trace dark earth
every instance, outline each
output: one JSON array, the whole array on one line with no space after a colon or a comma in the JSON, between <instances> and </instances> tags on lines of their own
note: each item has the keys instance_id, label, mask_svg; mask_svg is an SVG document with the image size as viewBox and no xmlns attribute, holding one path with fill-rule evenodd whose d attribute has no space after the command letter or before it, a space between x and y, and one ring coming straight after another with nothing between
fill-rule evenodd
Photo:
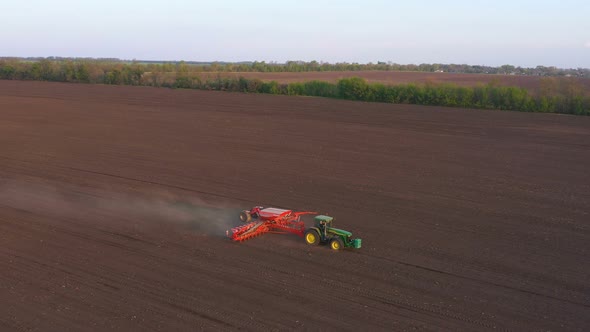
<instances>
[{"instance_id":1,"label":"dark earth","mask_svg":"<svg viewBox=\"0 0 590 332\"><path fill-rule=\"evenodd\" d=\"M354 102L315 98L116 86L0 81L0 331L57 331L296 330L513 330L586 331L590 329L590 117ZM256 205L318 211L335 217L334 226L350 231L364 242L362 249L334 251L325 246L311 247L295 235L266 234L239 244L228 240L225 231L239 224L238 211Z\"/></svg>"}]
</instances>

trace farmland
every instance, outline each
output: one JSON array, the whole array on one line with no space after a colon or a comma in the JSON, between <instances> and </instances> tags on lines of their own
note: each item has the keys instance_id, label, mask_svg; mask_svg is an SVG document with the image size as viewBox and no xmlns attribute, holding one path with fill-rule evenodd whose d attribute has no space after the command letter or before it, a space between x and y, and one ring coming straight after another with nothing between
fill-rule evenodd
<instances>
[{"instance_id":1,"label":"farmland","mask_svg":"<svg viewBox=\"0 0 590 332\"><path fill-rule=\"evenodd\" d=\"M8 330L230 330L341 329L382 330L587 330L590 325L590 224L590 185L588 178L590 139L590 117L446 108L427 106L356 102L330 99L143 87L37 82L0 81L0 328ZM227 240L225 230L239 223L237 211L259 204L328 213L335 217L335 226L349 230L364 240L361 250L335 252L325 247L309 247L297 236L269 234L240 244ZM414 74L392 78L369 72L368 80L442 80L452 74ZM255 75L259 78L290 81L289 73ZM476 84L477 76L464 80L456 75L451 79L460 84ZM330 81L343 73L312 73ZM535 88L533 77L525 85Z\"/></svg>"},{"instance_id":2,"label":"farmland","mask_svg":"<svg viewBox=\"0 0 590 332\"><path fill-rule=\"evenodd\" d=\"M405 84L438 84L443 83L469 87L491 83L503 86L516 86L524 88L534 93L540 91L546 84L556 84L560 81L568 80L575 81L587 91L590 91L590 78L577 78L530 76L518 75L441 73L431 72L413 72L375 71L338 71L316 72L206 72L195 74L203 80L217 78L217 76L235 78L244 77L250 79L260 79L264 81L276 81L283 84L316 80L330 82L335 82L342 78L359 77L373 83L378 83L390 85Z\"/></svg>"},{"instance_id":3,"label":"farmland","mask_svg":"<svg viewBox=\"0 0 590 332\"><path fill-rule=\"evenodd\" d=\"M189 65L183 62L173 63L149 63L93 60L47 59L32 61L0 58L0 79L143 86L289 95L317 96L362 101L485 109L494 109L531 112L590 115L590 80L583 69L544 72L539 69L527 69L528 75L507 71L509 66L488 69L497 71L502 70L502 74L463 74L438 72L410 72L379 70L328 71L311 70L307 71L289 71L292 63L285 65L268 65L256 62L250 65L227 64L221 67L216 64L206 65ZM552 73L556 76L544 77L538 75ZM475 67L468 67L464 70L475 70ZM312 62L300 66L312 66ZM370 69L372 64L362 65ZM451 69L456 65L446 65Z\"/></svg>"}]
</instances>

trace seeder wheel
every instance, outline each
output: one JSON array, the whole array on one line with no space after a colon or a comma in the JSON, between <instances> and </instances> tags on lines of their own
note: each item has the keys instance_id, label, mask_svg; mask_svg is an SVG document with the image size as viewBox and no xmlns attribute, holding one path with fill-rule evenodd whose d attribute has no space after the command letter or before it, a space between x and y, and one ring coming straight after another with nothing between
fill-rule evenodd
<instances>
[{"instance_id":1,"label":"seeder wheel","mask_svg":"<svg viewBox=\"0 0 590 332\"><path fill-rule=\"evenodd\" d=\"M252 218L251 214L247 211L242 211L240 214L240 220L243 222L249 222L253 219Z\"/></svg>"}]
</instances>

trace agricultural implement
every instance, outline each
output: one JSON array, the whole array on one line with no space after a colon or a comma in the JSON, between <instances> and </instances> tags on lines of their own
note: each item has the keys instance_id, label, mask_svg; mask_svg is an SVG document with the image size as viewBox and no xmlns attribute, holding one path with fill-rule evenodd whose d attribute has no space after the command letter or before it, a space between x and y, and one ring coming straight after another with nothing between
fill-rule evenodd
<instances>
[{"instance_id":1,"label":"agricultural implement","mask_svg":"<svg viewBox=\"0 0 590 332\"><path fill-rule=\"evenodd\" d=\"M232 240L241 242L265 233L291 233L303 236L305 230L305 225L301 218L302 215L317 214L316 212L307 211L303 212L294 212L291 210L275 208L264 208L260 206L256 206L249 210L245 210L240 213L240 220L246 224L231 229L231 235L227 234Z\"/></svg>"},{"instance_id":2,"label":"agricultural implement","mask_svg":"<svg viewBox=\"0 0 590 332\"><path fill-rule=\"evenodd\" d=\"M234 241L242 242L265 233L289 233L298 235L304 237L306 242L311 245L323 243L328 243L332 249L337 250L344 248L361 248L361 239L351 239L352 234L344 230L338 229L331 227L333 218L325 215L320 215L316 212L307 211L301 212L295 212L291 210L275 208L264 208L260 206L256 206L249 210L245 210L240 213L240 220L246 224L231 229L231 233L227 230L227 235ZM315 226L310 228L306 231L305 224L300 217L304 215L313 215L318 215L314 218L315 222Z\"/></svg>"}]
</instances>

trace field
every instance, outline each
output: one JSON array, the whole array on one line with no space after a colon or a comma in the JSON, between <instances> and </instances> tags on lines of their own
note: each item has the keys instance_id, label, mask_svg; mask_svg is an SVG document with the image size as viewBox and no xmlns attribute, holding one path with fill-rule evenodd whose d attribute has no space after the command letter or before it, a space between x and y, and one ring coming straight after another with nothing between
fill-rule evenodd
<instances>
[{"instance_id":1,"label":"field","mask_svg":"<svg viewBox=\"0 0 590 332\"><path fill-rule=\"evenodd\" d=\"M0 330L44 331L149 330L336 330L562 330L581 331L590 329L590 184L587 171L590 164L590 118L572 116L340 101L329 99L135 87L33 82L0 81ZM237 211L257 204L325 212L335 217L335 225L363 239L362 249L335 252L326 247L309 247L297 236L269 234L239 244L227 240L225 230L238 224Z\"/></svg>"},{"instance_id":2,"label":"field","mask_svg":"<svg viewBox=\"0 0 590 332\"><path fill-rule=\"evenodd\" d=\"M340 79L350 77L360 77L365 79L369 82L391 85L404 84L447 83L468 87L492 83L504 86L515 86L524 88L534 93L539 92L543 87L552 88L561 82L570 81L574 82L586 91L590 91L590 78L550 77L511 75L471 74L414 72L378 71L333 71L331 72L264 72L206 73L196 74L204 80L213 79L219 76L235 78L244 77L250 79L258 78L264 81L275 81L282 83L304 82L314 80L330 82L335 82Z\"/></svg>"}]
</instances>

